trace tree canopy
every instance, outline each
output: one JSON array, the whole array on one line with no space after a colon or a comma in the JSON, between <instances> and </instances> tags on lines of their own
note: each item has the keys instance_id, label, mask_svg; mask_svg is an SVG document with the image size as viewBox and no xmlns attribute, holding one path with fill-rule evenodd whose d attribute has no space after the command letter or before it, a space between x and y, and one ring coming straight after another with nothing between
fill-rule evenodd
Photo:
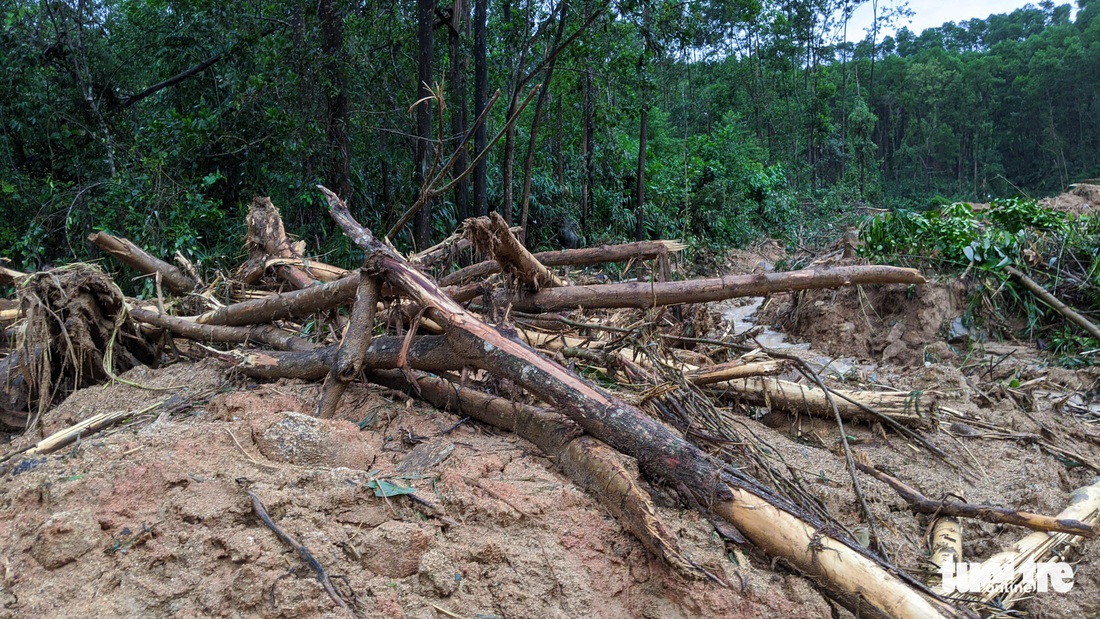
<instances>
[{"instance_id":1,"label":"tree canopy","mask_svg":"<svg viewBox=\"0 0 1100 619\"><path fill-rule=\"evenodd\" d=\"M589 244L632 237L677 237L716 246L749 242L761 234L785 236L861 204L916 207L944 198L984 201L991 197L1055 192L1078 180L1100 176L1100 1L1079 0L1076 12L1048 0L1004 14L881 38L879 26L858 43L845 42L848 19L859 0L624 0L356 2L66 0L38 2L15 0L0 7L0 240L16 267L90 257L86 236L97 229L121 234L154 251L214 263L240 250L231 246L252 196L271 195L292 229L318 250L352 253L323 215L319 182L347 198L358 218L383 234L414 204L423 203L420 218L397 231L393 242L406 249L439 240L466 217L494 209L516 224L526 219L529 245L556 246L571 232ZM479 172L453 183L499 133ZM877 5L877 27L906 9Z\"/></svg>"}]
</instances>

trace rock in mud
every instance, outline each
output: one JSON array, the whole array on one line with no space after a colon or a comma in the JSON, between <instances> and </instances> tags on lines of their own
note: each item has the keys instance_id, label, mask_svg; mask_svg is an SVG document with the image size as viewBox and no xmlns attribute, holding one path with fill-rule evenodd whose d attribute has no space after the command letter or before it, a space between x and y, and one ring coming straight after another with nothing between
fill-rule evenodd
<instances>
[{"instance_id":1,"label":"rock in mud","mask_svg":"<svg viewBox=\"0 0 1100 619\"><path fill-rule=\"evenodd\" d=\"M419 571L422 558L431 543L431 537L417 525L405 522L387 521L366 534L363 546L363 565L376 574L393 578L402 578L414 575Z\"/></svg>"},{"instance_id":2,"label":"rock in mud","mask_svg":"<svg viewBox=\"0 0 1100 619\"><path fill-rule=\"evenodd\" d=\"M433 548L426 551L421 558L419 568L420 581L429 584L440 596L447 597L451 595L457 590L461 577L453 562L441 551Z\"/></svg>"}]
</instances>

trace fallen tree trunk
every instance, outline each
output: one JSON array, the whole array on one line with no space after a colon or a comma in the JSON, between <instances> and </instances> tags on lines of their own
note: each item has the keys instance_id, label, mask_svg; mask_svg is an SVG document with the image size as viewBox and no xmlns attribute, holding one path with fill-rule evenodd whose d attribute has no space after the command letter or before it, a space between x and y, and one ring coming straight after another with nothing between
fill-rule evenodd
<instances>
[{"instance_id":1,"label":"fallen tree trunk","mask_svg":"<svg viewBox=\"0 0 1100 619\"><path fill-rule=\"evenodd\" d=\"M313 313L348 303L354 299L359 282L358 273L335 281L311 286L307 288L260 299L254 299L221 307L198 316L195 320L202 324L209 324L237 326L264 323L309 315Z\"/></svg>"},{"instance_id":2,"label":"fallen tree trunk","mask_svg":"<svg viewBox=\"0 0 1100 619\"><path fill-rule=\"evenodd\" d=\"M308 351L274 351L252 350L236 356L236 370L247 376L266 379L287 378L298 378L306 380L318 380L328 376L337 356L338 346L334 345ZM444 336L421 335L409 342L405 355L408 367L437 373L461 369L465 363L454 352ZM363 356L362 367L373 369L391 369L401 367L400 358L402 348L405 344L404 338L392 336L372 337Z\"/></svg>"},{"instance_id":3,"label":"fallen tree trunk","mask_svg":"<svg viewBox=\"0 0 1100 619\"><path fill-rule=\"evenodd\" d=\"M6 285L4 286L14 285L26 278L28 274L15 270L0 266L0 285Z\"/></svg>"},{"instance_id":4,"label":"fallen tree trunk","mask_svg":"<svg viewBox=\"0 0 1100 619\"><path fill-rule=\"evenodd\" d=\"M966 598L972 605L984 607L995 603L998 608L1008 610L1019 600L1032 596L1034 592L1025 587L1018 587L1024 577L1026 564L1065 558L1085 537L1067 533L1035 532L1021 539L1004 551L995 554L981 564L976 573L986 578L981 582L970 582L969 590L975 589L974 585L981 585L981 593L966 593ZM1100 478L1094 478L1092 485L1079 488L1072 493L1067 507L1056 516L1060 520L1078 520L1094 526L1100 522ZM1067 570L1072 577L1072 569L1067 565ZM1040 583L1025 583L1029 585Z\"/></svg>"},{"instance_id":5,"label":"fallen tree trunk","mask_svg":"<svg viewBox=\"0 0 1100 619\"><path fill-rule=\"evenodd\" d=\"M164 285L172 294L185 295L195 290L197 283L176 266L152 256L127 239L116 237L104 232L96 232L88 237L89 241L140 273L144 275L154 275L159 274Z\"/></svg>"},{"instance_id":6,"label":"fallen tree trunk","mask_svg":"<svg viewBox=\"0 0 1100 619\"><path fill-rule=\"evenodd\" d=\"M829 535L824 524L738 470L720 466L700 449L643 412L538 354L535 350L503 332L485 324L441 292L427 277L411 268L352 218L345 204L334 194L323 187L332 215L348 236L367 252L367 267L425 308L431 318L446 328L446 337L459 361L510 379L569 416L587 432L621 452L636 458L643 472L694 494L696 499L736 526L750 541L817 580L839 601L863 616L906 618L957 617L963 613L871 556L855 542Z\"/></svg>"},{"instance_id":7,"label":"fallen tree trunk","mask_svg":"<svg viewBox=\"0 0 1100 619\"><path fill-rule=\"evenodd\" d=\"M350 318L342 336L333 364L323 386L317 409L317 415L322 418L330 418L335 411L341 397L347 386L363 369L363 361L371 341L375 314L380 292L380 285L377 279L361 269L356 297Z\"/></svg>"},{"instance_id":8,"label":"fallen tree trunk","mask_svg":"<svg viewBox=\"0 0 1100 619\"><path fill-rule=\"evenodd\" d=\"M578 266L653 259L671 252L682 251L686 246L676 241L661 240L580 249L540 252L533 255L536 260L547 267L562 266ZM502 266L495 260L489 260L463 268L443 278L439 282L441 286L457 285L475 280L480 280L502 271Z\"/></svg>"},{"instance_id":9,"label":"fallen tree trunk","mask_svg":"<svg viewBox=\"0 0 1100 619\"><path fill-rule=\"evenodd\" d=\"M724 386L739 397L753 404L794 413L803 413L831 419L835 416L827 395L820 388L787 381L772 377L755 377L728 381ZM872 422L877 418L863 407L872 409L910 427L931 427L936 421L931 404L921 402L921 395L914 393L832 390L845 396L832 398L842 419Z\"/></svg>"},{"instance_id":10,"label":"fallen tree trunk","mask_svg":"<svg viewBox=\"0 0 1100 619\"><path fill-rule=\"evenodd\" d=\"M204 324L188 319L169 315L142 308L131 308L128 313L136 321L169 330L173 334L196 341L235 343L246 344L252 342L261 343L282 350L306 351L316 349L318 345L271 325L261 325L244 327Z\"/></svg>"},{"instance_id":11,"label":"fallen tree trunk","mask_svg":"<svg viewBox=\"0 0 1100 619\"><path fill-rule=\"evenodd\" d=\"M844 266L779 273L775 272L671 282L639 282L573 286L529 292L521 291L508 299L515 311L542 312L575 308L632 308L647 309L662 306L689 303L703 303L739 297L763 296L783 292L871 284L924 284L925 280L918 270L898 267L872 265L868 266Z\"/></svg>"},{"instance_id":12,"label":"fallen tree trunk","mask_svg":"<svg viewBox=\"0 0 1100 619\"><path fill-rule=\"evenodd\" d=\"M1082 329L1095 339L1100 340L1100 328L1091 321L1064 303L1024 273L1011 266L1006 266L1005 270L1020 281L1024 286L1047 305Z\"/></svg>"}]
</instances>

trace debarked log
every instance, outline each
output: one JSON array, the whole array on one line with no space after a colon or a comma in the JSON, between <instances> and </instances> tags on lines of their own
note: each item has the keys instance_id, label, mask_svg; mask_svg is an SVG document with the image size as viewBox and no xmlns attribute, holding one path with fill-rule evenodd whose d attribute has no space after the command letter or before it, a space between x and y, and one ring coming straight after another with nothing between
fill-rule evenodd
<instances>
[{"instance_id":1,"label":"debarked log","mask_svg":"<svg viewBox=\"0 0 1100 619\"><path fill-rule=\"evenodd\" d=\"M830 389L834 395L833 399L842 419L869 422L875 421L876 417L865 409L870 408L906 426L927 428L935 425L936 419L931 395L923 393L836 390ZM834 412L827 396L820 388L787 381L772 377L755 377L728 381L722 385L736 396L750 403L792 413L803 413L830 419L834 419Z\"/></svg>"},{"instance_id":2,"label":"debarked log","mask_svg":"<svg viewBox=\"0 0 1100 619\"><path fill-rule=\"evenodd\" d=\"M1028 535L1001 552L995 554L983 562L980 567L970 569L989 577L980 582L981 592L964 594L967 601L976 606L984 606L995 602L999 609L1010 609L1017 601L1035 595L1030 587L1040 583L1022 583L1029 563L1033 570L1036 563L1063 560L1086 538L1075 534L1048 532L1036 532ZM1091 479L1091 485L1079 488L1072 493L1067 507L1055 517L1059 520L1078 520L1095 527L1100 521L1100 477ZM1067 564L1059 576L1072 573L1072 568ZM1061 585L1072 584L1072 580L1061 579Z\"/></svg>"},{"instance_id":3,"label":"debarked log","mask_svg":"<svg viewBox=\"0 0 1100 619\"><path fill-rule=\"evenodd\" d=\"M635 308L646 309L669 305L712 302L739 297L753 297L793 291L873 284L922 284L926 281L918 270L891 266L870 265L829 267L778 273L776 272L670 282L639 282L573 286L541 290L536 292L518 291L510 300L515 311L542 312L578 308L590 309L603 308Z\"/></svg>"},{"instance_id":4,"label":"debarked log","mask_svg":"<svg viewBox=\"0 0 1100 619\"><path fill-rule=\"evenodd\" d=\"M354 241L367 252L366 267L427 310L429 316L446 329L446 337L458 360L511 380L567 415L589 434L637 460L643 473L695 494L695 499L737 527L749 541L818 581L834 598L862 616L903 618L955 617L968 615L870 554L855 541L834 535L820 520L739 470L722 465L667 426L592 383L544 357L512 335L489 326L457 304L423 274L409 267L404 261L353 219L344 202L329 190L322 188L329 202L330 214Z\"/></svg>"}]
</instances>

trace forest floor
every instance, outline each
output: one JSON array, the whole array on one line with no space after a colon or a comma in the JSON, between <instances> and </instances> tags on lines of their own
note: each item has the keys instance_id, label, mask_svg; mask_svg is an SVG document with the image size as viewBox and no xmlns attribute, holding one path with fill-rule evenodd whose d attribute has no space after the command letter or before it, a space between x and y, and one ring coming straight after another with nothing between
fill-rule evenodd
<instances>
[{"instance_id":1,"label":"forest floor","mask_svg":"<svg viewBox=\"0 0 1100 619\"><path fill-rule=\"evenodd\" d=\"M667 492L652 488L661 513L689 556L732 586L684 579L648 554L597 502L563 476L534 446L519 438L430 407L401 393L358 383L351 386L334 420L311 417L321 384L296 380L262 383L227 377L222 363L211 359L129 371L118 383L79 390L43 417L44 435L99 411L136 410L165 396L159 389L220 390L207 404L173 416L136 416L131 424L95 435L50 456L25 458L0 479L0 617L348 617L332 602L307 564L255 517L245 486L263 501L274 522L311 550L341 592L367 617L443 618L628 617L851 617L824 597L809 581L770 562L762 555L726 546L707 520L674 504ZM1100 372L1052 367L1028 344L978 342L952 325L965 308L960 284L942 281L921 287L883 286L817 291L711 305L712 337L743 331L753 319L773 329L762 337L815 365L832 385L919 390L935 395L941 410L940 424L927 438L951 457L949 465L879 426L847 425L853 446L934 500L946 496L1052 515L1066 507L1071 491L1088 484L1100 465L1100 430L1079 412L1100 408ZM748 409L743 425L847 526L862 527L834 422ZM926 516L914 516L889 486L861 478L882 541L896 565L915 574L927 574ZM1071 592L1039 594L1018 607L1024 617L1100 617L1100 540L1082 544ZM990 556L1028 531L969 520L964 522L964 556L971 561ZM772 245L736 253L724 264L729 273L766 269L783 255ZM379 497L367 484L381 477L413 487L432 509L403 496ZM1076 459L1052 455L1035 436L1059 435ZM29 438L11 436L2 452L25 445Z\"/></svg>"}]
</instances>

